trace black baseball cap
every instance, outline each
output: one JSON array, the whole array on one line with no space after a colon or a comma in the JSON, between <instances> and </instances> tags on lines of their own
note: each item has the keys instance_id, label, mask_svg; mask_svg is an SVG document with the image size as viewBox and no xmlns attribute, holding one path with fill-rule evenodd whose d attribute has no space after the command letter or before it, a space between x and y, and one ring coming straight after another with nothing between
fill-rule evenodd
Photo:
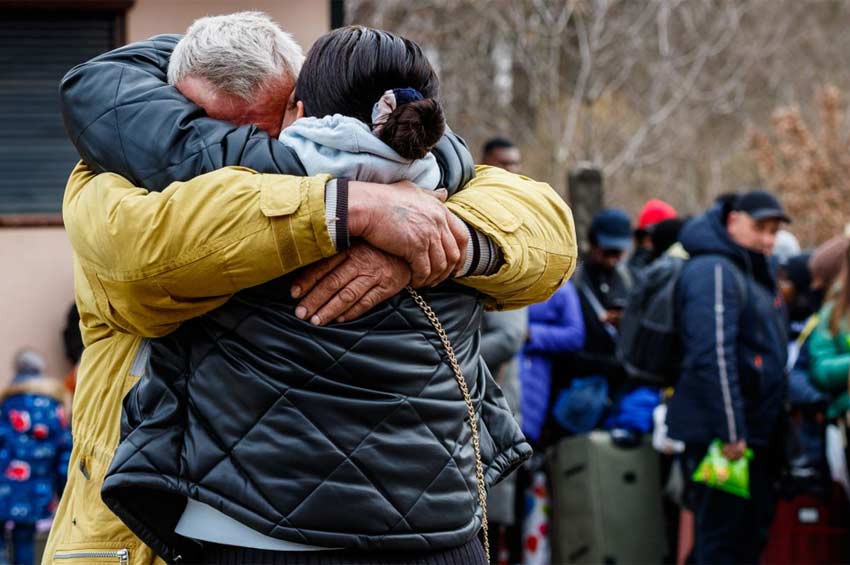
<instances>
[{"instance_id":1,"label":"black baseball cap","mask_svg":"<svg viewBox=\"0 0 850 565\"><path fill-rule=\"evenodd\" d=\"M774 219L780 220L786 223L791 223L791 219L786 213L778 199L770 193L761 190L757 190L738 195L735 199L733 205L733 210L745 213L757 220Z\"/></svg>"},{"instance_id":2,"label":"black baseball cap","mask_svg":"<svg viewBox=\"0 0 850 565\"><path fill-rule=\"evenodd\" d=\"M626 251L632 246L632 230L630 218L626 212L616 209L606 209L595 215L592 221L590 229L591 240L595 242L598 246L604 249L613 249L621 251Z\"/></svg>"}]
</instances>

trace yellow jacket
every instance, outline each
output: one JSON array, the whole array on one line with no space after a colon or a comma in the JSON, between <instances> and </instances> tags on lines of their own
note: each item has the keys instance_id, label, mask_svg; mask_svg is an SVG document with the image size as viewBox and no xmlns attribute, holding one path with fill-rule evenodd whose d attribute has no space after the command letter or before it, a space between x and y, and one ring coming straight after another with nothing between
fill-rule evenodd
<instances>
[{"instance_id":1,"label":"yellow jacket","mask_svg":"<svg viewBox=\"0 0 850 565\"><path fill-rule=\"evenodd\" d=\"M217 308L239 290L265 282L335 253L324 219L324 176L303 178L255 173L247 169L226 168L171 186L159 193L135 187L122 177L108 173L97 175L80 163L70 176L64 199L62 216L74 251L75 286L85 350L79 366L73 416L74 444L67 483L43 557L43 564L107 563L148 564L159 560L101 503L101 485L119 439L122 399L137 380L132 365L142 338L167 335L185 321ZM500 246L505 263L496 275L458 280L488 295L496 308L515 308L545 300L567 280L574 270L577 252L571 211L548 185L494 168L478 167L477 177L450 199L449 209Z\"/></svg>"}]
</instances>

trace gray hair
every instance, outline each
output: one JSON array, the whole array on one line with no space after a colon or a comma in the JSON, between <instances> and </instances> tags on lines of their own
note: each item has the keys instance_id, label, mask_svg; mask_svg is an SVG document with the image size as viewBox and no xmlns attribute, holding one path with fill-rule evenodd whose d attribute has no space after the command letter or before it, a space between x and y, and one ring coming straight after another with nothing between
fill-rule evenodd
<instances>
[{"instance_id":1,"label":"gray hair","mask_svg":"<svg viewBox=\"0 0 850 565\"><path fill-rule=\"evenodd\" d=\"M297 79L304 59L303 51L290 34L283 31L272 19L262 12L250 11L226 15L206 17L196 20L176 46L170 60L168 70L168 82L173 85L191 75L207 80L215 89L248 100L269 80L288 73L293 80Z\"/></svg>"}]
</instances>

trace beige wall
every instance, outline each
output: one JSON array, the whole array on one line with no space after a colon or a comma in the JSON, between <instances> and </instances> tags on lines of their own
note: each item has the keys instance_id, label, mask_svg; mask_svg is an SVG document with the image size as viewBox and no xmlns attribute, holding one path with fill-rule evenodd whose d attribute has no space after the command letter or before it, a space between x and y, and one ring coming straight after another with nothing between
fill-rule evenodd
<instances>
[{"instance_id":1,"label":"beige wall","mask_svg":"<svg viewBox=\"0 0 850 565\"><path fill-rule=\"evenodd\" d=\"M330 29L330 2L326 0L136 0L134 7L129 11L127 21L127 36L129 41L136 41L161 33L182 33L195 19L208 15L219 15L244 10L259 10L267 13L287 31L292 33L306 51L315 39Z\"/></svg>"},{"instance_id":2,"label":"beige wall","mask_svg":"<svg viewBox=\"0 0 850 565\"><path fill-rule=\"evenodd\" d=\"M0 228L0 262L3 266L3 273L0 277L0 311L2 315L0 326L0 384L5 384L12 376L12 358L16 349L25 346L33 346L46 356L48 375L63 376L70 368L65 359L62 338L66 315L73 300L73 274L70 244L63 228Z\"/></svg>"},{"instance_id":3,"label":"beige wall","mask_svg":"<svg viewBox=\"0 0 850 565\"><path fill-rule=\"evenodd\" d=\"M0 387L11 378L12 357L17 347L32 346L44 353L48 364L48 373L62 377L70 368L65 360L62 337L67 311L73 299L73 278L70 246L63 228L0 228L0 264L2 268L0 279ZM330 2L326 0L259 0L247 1L207 0L137 0L127 17L127 36L129 41L140 40L159 33L181 32L198 17L244 10L260 10L269 14L298 40L306 50L317 37L330 29Z\"/></svg>"}]
</instances>

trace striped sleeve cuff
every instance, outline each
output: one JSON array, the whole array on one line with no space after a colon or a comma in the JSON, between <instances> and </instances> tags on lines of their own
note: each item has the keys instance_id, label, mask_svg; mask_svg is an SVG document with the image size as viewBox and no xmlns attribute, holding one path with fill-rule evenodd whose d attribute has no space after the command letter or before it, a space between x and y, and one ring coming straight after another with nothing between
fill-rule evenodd
<instances>
[{"instance_id":1,"label":"striped sleeve cuff","mask_svg":"<svg viewBox=\"0 0 850 565\"><path fill-rule=\"evenodd\" d=\"M458 278L469 276L486 276L494 274L498 271L503 262L502 254L498 246L485 235L479 232L467 224L465 224L470 233L470 237L467 246L465 261L463 267L456 276Z\"/></svg>"},{"instance_id":2,"label":"striped sleeve cuff","mask_svg":"<svg viewBox=\"0 0 850 565\"><path fill-rule=\"evenodd\" d=\"M338 252L350 248L350 240L348 228L348 179L331 179L325 186L325 219L330 237Z\"/></svg>"},{"instance_id":3,"label":"striped sleeve cuff","mask_svg":"<svg viewBox=\"0 0 850 565\"><path fill-rule=\"evenodd\" d=\"M350 237L348 229L348 179L333 179L325 184L325 219L330 237L338 252L350 248ZM469 276L485 276L495 274L503 264L503 259L500 248L486 236L465 223L470 235L467 245L465 260L463 267L456 276L457 278Z\"/></svg>"}]
</instances>

